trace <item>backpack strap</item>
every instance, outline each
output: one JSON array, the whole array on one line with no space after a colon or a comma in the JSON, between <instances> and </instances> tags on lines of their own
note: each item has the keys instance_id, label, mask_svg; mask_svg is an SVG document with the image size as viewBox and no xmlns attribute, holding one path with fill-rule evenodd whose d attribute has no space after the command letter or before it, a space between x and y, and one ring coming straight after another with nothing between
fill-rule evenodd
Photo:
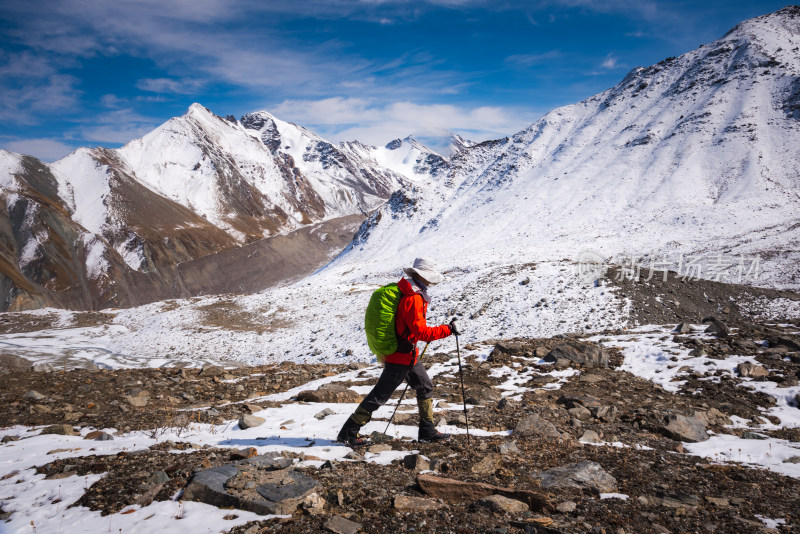
<instances>
[{"instance_id":1,"label":"backpack strap","mask_svg":"<svg viewBox=\"0 0 800 534\"><path fill-rule=\"evenodd\" d=\"M415 344L411 343L408 337L410 334L410 329L406 324L404 331L401 335L397 335L397 352L399 353L410 354L414 352L415 348ZM398 303L398 311L403 299L408 298L408 295L403 295ZM397 319L397 313L395 316L395 322ZM396 327L395 332L396 334Z\"/></svg>"}]
</instances>

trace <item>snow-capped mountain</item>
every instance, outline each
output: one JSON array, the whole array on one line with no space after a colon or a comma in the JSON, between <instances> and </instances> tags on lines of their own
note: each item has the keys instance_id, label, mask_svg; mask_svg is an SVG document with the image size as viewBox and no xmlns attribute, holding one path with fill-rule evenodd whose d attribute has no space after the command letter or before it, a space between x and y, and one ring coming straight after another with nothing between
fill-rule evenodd
<instances>
[{"instance_id":1,"label":"snow-capped mountain","mask_svg":"<svg viewBox=\"0 0 800 534\"><path fill-rule=\"evenodd\" d=\"M624 255L680 269L685 261L695 261L693 274L733 281L745 258L751 283L781 287L800 287L800 170L800 7L793 7L743 22L720 39L685 55L632 71L616 86L585 101L550 112L530 127L508 138L474 144L455 137L450 159L432 152L410 137L378 148L356 142L332 144L305 129L262 112L224 120L199 105L120 149L82 149L52 165L2 152L0 175L5 203L3 264L5 307L23 308L67 301L73 306L126 305L180 294L174 265L230 250L263 237L286 233L306 225L381 208L364 223L347 250L317 276L347 273L347 280L364 280L399 268L418 255L434 256L449 270L579 259L588 250L594 258L615 259ZM87 291L93 296L81 299L54 297Z\"/></svg>"},{"instance_id":2,"label":"snow-capped mountain","mask_svg":"<svg viewBox=\"0 0 800 534\"><path fill-rule=\"evenodd\" d=\"M393 265L423 253L437 257L449 269L488 261L518 263L540 260L576 259L586 250L606 259L623 255L671 264L673 270L691 256L702 276L716 275L722 262L733 275L745 257L748 270L758 257L759 284L786 287L800 287L800 104L800 7L790 7L775 13L743 22L719 40L676 58L669 58L648 68L635 68L616 86L585 101L551 111L530 127L508 138L474 145L454 154L447 179L433 187L420 184L395 196L363 225L352 246L336 263L357 265L366 273L372 265Z\"/></svg>"},{"instance_id":3,"label":"snow-capped mountain","mask_svg":"<svg viewBox=\"0 0 800 534\"><path fill-rule=\"evenodd\" d=\"M58 215L69 220L75 238L63 240L68 249L75 248L69 260L78 264L68 271L81 279L80 287L92 294L73 303L79 307L134 304L181 294L174 269L178 264L236 248L260 239L288 233L308 225L374 211L395 189L428 178L446 168L445 160L409 138L392 150L353 143L334 145L299 126L282 121L264 111L246 115L239 121L219 117L195 103L184 116L173 118L140 139L136 139L119 149L80 149L49 166L37 160L5 152L0 167L7 210L12 214L20 196L12 194L23 185L31 200L25 221L38 220L36 214L53 206L40 206L33 168L48 175L47 190L58 205ZM48 302L48 287L41 287L33 258L59 263L63 258L52 258L47 245L55 233L50 230L27 231L31 224L10 219L7 230L13 244L5 251L8 280L32 277L36 285L9 282L4 309L35 306ZM56 305L69 305L73 298L52 300ZM77 284L60 281L72 288Z\"/></svg>"}]
</instances>

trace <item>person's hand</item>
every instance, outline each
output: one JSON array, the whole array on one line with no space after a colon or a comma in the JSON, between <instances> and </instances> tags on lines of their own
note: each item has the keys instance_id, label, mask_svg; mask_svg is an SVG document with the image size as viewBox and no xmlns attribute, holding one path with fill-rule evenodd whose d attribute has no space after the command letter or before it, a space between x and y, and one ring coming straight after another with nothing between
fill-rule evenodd
<instances>
[{"instance_id":1,"label":"person's hand","mask_svg":"<svg viewBox=\"0 0 800 534\"><path fill-rule=\"evenodd\" d=\"M450 329L452 334L457 336L461 334L460 333L457 327L456 319L454 317L449 324Z\"/></svg>"}]
</instances>

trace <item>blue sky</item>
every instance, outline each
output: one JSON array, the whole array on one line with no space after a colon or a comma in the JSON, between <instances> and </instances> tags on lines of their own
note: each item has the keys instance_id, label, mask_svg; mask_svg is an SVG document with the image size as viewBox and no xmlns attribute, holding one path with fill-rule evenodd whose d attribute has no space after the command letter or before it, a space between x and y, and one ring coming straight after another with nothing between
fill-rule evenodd
<instances>
[{"instance_id":1,"label":"blue sky","mask_svg":"<svg viewBox=\"0 0 800 534\"><path fill-rule=\"evenodd\" d=\"M376 145L411 134L428 141L452 130L474 140L502 137L523 129L549 110L581 100L616 84L632 67L650 65L670 56L677 56L721 36L739 21L779 9L787 4L769 1L553 0L528 1L438 0L419 2L396 0L138 0L0 0L0 147L53 161L79 146L120 146L199 102L221 116L265 109L282 119L297 122L334 141L356 139Z\"/></svg>"}]
</instances>

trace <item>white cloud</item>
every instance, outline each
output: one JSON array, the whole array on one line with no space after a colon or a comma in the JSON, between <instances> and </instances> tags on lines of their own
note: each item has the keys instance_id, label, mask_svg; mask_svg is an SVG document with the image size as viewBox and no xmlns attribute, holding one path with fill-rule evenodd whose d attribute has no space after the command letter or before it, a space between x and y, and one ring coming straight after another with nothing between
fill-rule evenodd
<instances>
[{"instance_id":1,"label":"white cloud","mask_svg":"<svg viewBox=\"0 0 800 534\"><path fill-rule=\"evenodd\" d=\"M50 162L54 161L63 157L70 153L75 147L55 139L38 138L40 139L18 139L10 141L4 143L6 149L21 154L33 156L43 161Z\"/></svg>"},{"instance_id":2,"label":"white cloud","mask_svg":"<svg viewBox=\"0 0 800 534\"><path fill-rule=\"evenodd\" d=\"M557 49L537 54L517 54L506 57L505 61L507 64L525 67L529 67L533 65L537 65L544 64L563 57L563 53Z\"/></svg>"},{"instance_id":3,"label":"white cloud","mask_svg":"<svg viewBox=\"0 0 800 534\"><path fill-rule=\"evenodd\" d=\"M179 79L165 78L146 78L138 80L136 85L139 89L150 92L158 93L181 94L194 94L198 93L204 84L202 81L188 78Z\"/></svg>"},{"instance_id":4,"label":"white cloud","mask_svg":"<svg viewBox=\"0 0 800 534\"><path fill-rule=\"evenodd\" d=\"M419 104L405 101L382 104L366 99L337 97L318 100L286 100L270 111L280 118L310 127L331 140L340 141L356 139L374 145L381 145L393 139L411 135L428 138L446 136L448 132L457 132L476 141L503 137L511 135L528 126L538 118L537 114L530 110L486 106L471 108L446 104Z\"/></svg>"},{"instance_id":5,"label":"white cloud","mask_svg":"<svg viewBox=\"0 0 800 534\"><path fill-rule=\"evenodd\" d=\"M79 130L79 136L83 139L104 144L115 144L126 143L131 140L142 136L150 131L161 122L157 119L141 115L128 107L111 111L92 117Z\"/></svg>"},{"instance_id":6,"label":"white cloud","mask_svg":"<svg viewBox=\"0 0 800 534\"><path fill-rule=\"evenodd\" d=\"M602 63L601 67L608 69L613 69L619 66L618 62L618 58L611 54L610 53Z\"/></svg>"}]
</instances>

